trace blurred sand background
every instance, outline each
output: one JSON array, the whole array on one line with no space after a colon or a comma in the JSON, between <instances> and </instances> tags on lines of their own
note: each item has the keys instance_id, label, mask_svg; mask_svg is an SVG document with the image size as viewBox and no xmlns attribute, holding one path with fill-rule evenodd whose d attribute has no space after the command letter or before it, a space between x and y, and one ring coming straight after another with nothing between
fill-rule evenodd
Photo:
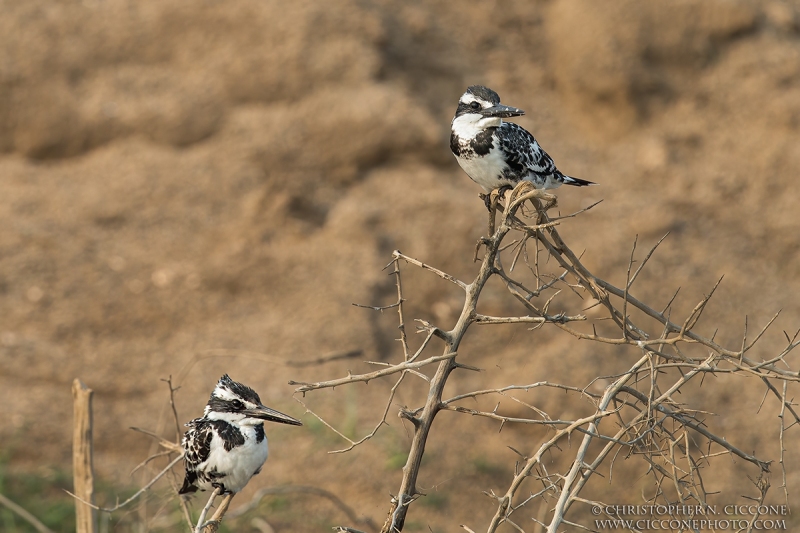
<instances>
[{"instance_id":1,"label":"blurred sand background","mask_svg":"<svg viewBox=\"0 0 800 533\"><path fill-rule=\"evenodd\" d=\"M671 231L633 292L659 309L680 285L673 316L683 317L723 274L725 278L699 329L733 347L738 346L746 314L753 331L781 308L783 313L755 357L769 357L800 324L800 1L729 0L621 1L570 0L483 2L356 0L315 1L0 0L0 398L4 413L0 434L6 469L46 477L71 468L71 381L77 376L95 391L96 474L108 488L138 484L127 473L152 450L151 439L127 429L136 425L174 436L164 378L173 375L182 422L199 415L213 385L223 372L256 388L266 404L300 417L287 381L331 378L371 369L360 360L397 360L397 314L366 311L350 304L387 305L395 300L393 280L381 271L395 248L468 281L475 275L474 243L487 229L479 188L459 169L448 148L449 125L457 100L468 84L485 84L528 113L516 121L533 132L564 172L600 183L596 188L558 190L560 209L566 214L603 198L601 205L562 226L561 233L596 274L620 286L635 235L644 250ZM380 524L398 486L409 435L395 415L397 406L422 406L426 384L408 381L377 438L348 454L328 455L345 443L306 415L306 428L271 427L272 459L239 499L244 503L258 487L292 483L323 487ZM506 426L454 413L441 413L430 442L420 482L431 494L409 513L408 531L457 531L461 522L480 529L496 507L482 490L506 491L517 457L506 446L529 451L544 431ZM485 372L454 374L448 393L547 379L585 387L594 376L619 373L638 356L635 352L581 343L556 330L494 327L471 332L459 357ZM763 384L731 380L694 390L693 401L718 414L711 426L746 451L777 461L778 404L769 397L757 417ZM379 419L390 383L379 382L307 395L308 405L356 437L365 435ZM425 318L449 330L462 307L462 295L449 284L406 267L407 318ZM264 514L276 531L322 531L347 520L327 500L294 495ZM598 479L597 488L613 503L636 504L652 484L633 457L610 488ZM718 503L733 503L750 489L739 465L724 457L706 489L726 491ZM589 406L553 393L531 393L526 399L564 419ZM525 314L497 282L482 300L486 314ZM354 348L364 351L358 358L307 368L284 365ZM789 486L796 503L800 487L800 453L788 454ZM782 502L781 480L774 474L771 500ZM257 531L241 520L236 531Z\"/></svg>"}]
</instances>

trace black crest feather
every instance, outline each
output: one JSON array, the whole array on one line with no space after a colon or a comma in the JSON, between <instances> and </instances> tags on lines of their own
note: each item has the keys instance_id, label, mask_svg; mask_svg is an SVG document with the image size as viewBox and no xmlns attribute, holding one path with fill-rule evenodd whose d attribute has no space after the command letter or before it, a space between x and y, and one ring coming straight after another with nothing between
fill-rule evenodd
<instances>
[{"instance_id":1,"label":"black crest feather","mask_svg":"<svg viewBox=\"0 0 800 533\"><path fill-rule=\"evenodd\" d=\"M495 105L500 104L500 98L498 94L494 91L484 86L478 85L474 85L468 87L467 91L471 94L481 99L489 102Z\"/></svg>"},{"instance_id":2,"label":"black crest feather","mask_svg":"<svg viewBox=\"0 0 800 533\"><path fill-rule=\"evenodd\" d=\"M230 390L230 391L246 400L259 404L261 403L259 395L251 388L241 383L234 381L226 374L220 378L219 383Z\"/></svg>"}]
</instances>

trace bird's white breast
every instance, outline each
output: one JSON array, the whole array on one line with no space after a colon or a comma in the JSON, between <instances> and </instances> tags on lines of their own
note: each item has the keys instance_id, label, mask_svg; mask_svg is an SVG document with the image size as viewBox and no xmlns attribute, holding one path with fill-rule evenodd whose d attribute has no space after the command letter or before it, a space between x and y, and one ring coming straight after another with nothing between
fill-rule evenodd
<instances>
[{"instance_id":1,"label":"bird's white breast","mask_svg":"<svg viewBox=\"0 0 800 533\"><path fill-rule=\"evenodd\" d=\"M477 183L487 192L506 184L512 183L503 178L503 170L506 166L502 152L498 146L494 146L486 155L480 157L473 154L469 157L457 157L458 163L471 179Z\"/></svg>"},{"instance_id":2,"label":"bird's white breast","mask_svg":"<svg viewBox=\"0 0 800 533\"><path fill-rule=\"evenodd\" d=\"M266 435L261 442L256 442L256 431L253 426L241 425L237 427L245 439L245 444L233 448L229 451L225 451L224 442L215 432L212 441L208 459L199 466L198 470L210 471L215 469L226 476L219 480L223 483L226 489L235 493L241 491L255 473L260 469L267 459L268 455L268 445ZM212 490L211 483L201 483L197 481L203 490Z\"/></svg>"},{"instance_id":3,"label":"bird's white breast","mask_svg":"<svg viewBox=\"0 0 800 533\"><path fill-rule=\"evenodd\" d=\"M502 119L495 117L484 117L476 113L472 113L459 116L454 119L451 126L452 132L457 137L459 142L465 149L457 159L458 163L471 179L477 183L487 192L506 184L511 184L503 176L503 169L507 166L497 140L493 138L493 146L487 154L483 155L474 154L469 146L471 141L477 136L488 128L493 127L498 128L502 123Z\"/></svg>"}]
</instances>

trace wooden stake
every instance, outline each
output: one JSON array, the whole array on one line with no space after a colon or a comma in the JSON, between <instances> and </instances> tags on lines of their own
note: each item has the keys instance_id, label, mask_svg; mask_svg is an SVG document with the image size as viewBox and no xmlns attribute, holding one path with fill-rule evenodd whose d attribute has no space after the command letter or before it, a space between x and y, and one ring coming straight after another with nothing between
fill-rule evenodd
<instances>
[{"instance_id":1,"label":"wooden stake","mask_svg":"<svg viewBox=\"0 0 800 533\"><path fill-rule=\"evenodd\" d=\"M92 399L93 391L76 378L73 383L72 389L74 402L73 454L74 494L86 502L94 503L93 483L92 434ZM76 512L76 533L95 533L97 529L97 518L95 509L75 498Z\"/></svg>"}]
</instances>

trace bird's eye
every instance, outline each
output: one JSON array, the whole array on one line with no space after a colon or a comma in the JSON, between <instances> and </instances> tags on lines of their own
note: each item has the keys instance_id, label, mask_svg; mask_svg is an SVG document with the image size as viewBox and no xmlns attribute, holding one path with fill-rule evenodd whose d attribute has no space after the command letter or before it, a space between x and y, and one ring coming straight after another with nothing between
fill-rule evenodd
<instances>
[{"instance_id":1,"label":"bird's eye","mask_svg":"<svg viewBox=\"0 0 800 533\"><path fill-rule=\"evenodd\" d=\"M236 409L241 409L243 408L243 404L241 401L237 400L233 400L232 402L232 406Z\"/></svg>"},{"instance_id":2,"label":"bird's eye","mask_svg":"<svg viewBox=\"0 0 800 533\"><path fill-rule=\"evenodd\" d=\"M477 110L481 108L481 106L478 102L474 101L470 104L471 109Z\"/></svg>"}]
</instances>

